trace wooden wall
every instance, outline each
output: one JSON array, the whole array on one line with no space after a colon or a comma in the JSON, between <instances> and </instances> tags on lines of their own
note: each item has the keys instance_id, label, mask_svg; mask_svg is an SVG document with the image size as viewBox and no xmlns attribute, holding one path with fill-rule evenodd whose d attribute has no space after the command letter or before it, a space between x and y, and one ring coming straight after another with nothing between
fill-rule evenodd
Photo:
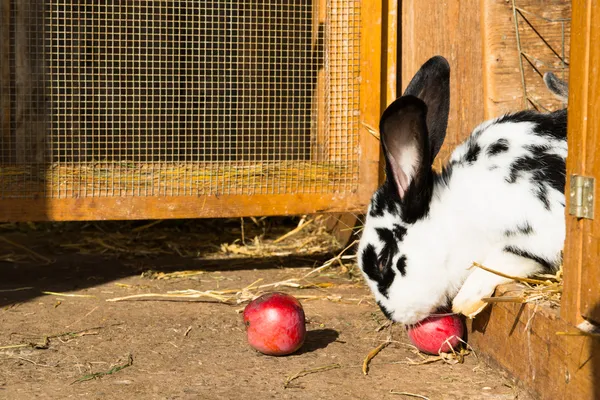
<instances>
[{"instance_id":1,"label":"wooden wall","mask_svg":"<svg viewBox=\"0 0 600 400\"><path fill-rule=\"evenodd\" d=\"M476 1L465 1L403 0L401 8L401 50L400 54L401 78L400 87L403 92L410 80L423 63L433 55L442 55L447 59L451 68L451 88L450 111L446 141L437 158L435 165L438 166L449 157L450 151L459 143L470 134L473 128L481 122L484 116L483 101L482 72L481 11L480 3Z\"/></svg>"},{"instance_id":2,"label":"wooden wall","mask_svg":"<svg viewBox=\"0 0 600 400\"><path fill-rule=\"evenodd\" d=\"M528 108L556 110L565 106L545 88L542 77L546 71L553 71L560 77L568 81L568 75L570 24L568 20L570 16L571 2L567 0L516 0L517 13L513 11L513 1L499 0L481 0L483 60L484 100L486 118L491 118L507 112ZM519 45L524 56L520 59ZM517 40L517 27L518 26L519 40Z\"/></svg>"}]
</instances>

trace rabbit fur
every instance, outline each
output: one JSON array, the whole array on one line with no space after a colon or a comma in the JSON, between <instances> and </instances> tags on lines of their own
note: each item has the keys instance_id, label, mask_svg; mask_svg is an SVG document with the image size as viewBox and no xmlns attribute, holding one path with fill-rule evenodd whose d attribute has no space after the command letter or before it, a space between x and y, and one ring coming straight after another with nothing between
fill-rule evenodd
<instances>
[{"instance_id":1,"label":"rabbit fur","mask_svg":"<svg viewBox=\"0 0 600 400\"><path fill-rule=\"evenodd\" d=\"M567 155L567 109L549 113L528 110L507 114L485 122L476 127L468 138L453 151L447 164L440 173L433 171L432 164L445 139L449 111L450 87L450 66L444 57L436 56L426 62L412 79L405 92L386 109L380 120L380 139L386 166L386 180L372 196L357 253L359 267L381 310L390 320L409 325L450 306L453 312L473 316L486 306L484 298L492 295L497 285L507 283L509 279L473 266L474 261L512 277L527 277L540 272L552 273L560 266L565 235L565 159ZM550 73L544 77L547 86L556 96L566 101L567 85Z\"/></svg>"}]
</instances>

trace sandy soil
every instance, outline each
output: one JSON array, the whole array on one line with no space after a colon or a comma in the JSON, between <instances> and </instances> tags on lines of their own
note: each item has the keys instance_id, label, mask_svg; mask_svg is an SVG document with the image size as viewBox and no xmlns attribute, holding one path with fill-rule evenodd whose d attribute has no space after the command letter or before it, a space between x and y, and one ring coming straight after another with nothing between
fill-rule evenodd
<instances>
[{"instance_id":1,"label":"sandy soil","mask_svg":"<svg viewBox=\"0 0 600 400\"><path fill-rule=\"evenodd\" d=\"M462 363L451 364L440 361L419 365L410 362L423 360L411 346L401 326L381 327L385 320L354 270L329 269L310 278L310 283L322 283L320 288L278 288L301 298L307 318L308 336L305 344L298 353L284 357L272 357L259 354L247 345L240 312L246 304L224 304L217 301L105 301L112 298L145 293L164 293L175 290L191 289L200 291L244 288L259 278L263 284L301 277L328 258L331 254L289 255L243 259L230 257L206 259L168 254L141 256L139 249L126 256L119 252L94 253L57 245L61 243L79 243L83 236L76 226L65 231L19 232L4 235L12 243L2 243L0 251L11 256L1 264L0 301L0 398L11 399L47 398L52 399L235 399L240 398L273 399L531 399L501 371L488 367L471 352ZM368 376L361 372L363 360L370 351L390 338L392 342L371 361ZM184 270L198 270L197 274L177 278L167 274ZM287 379L300 371L318 370L299 377L286 384ZM38 255L30 254L14 245L23 244ZM49 265L40 256L46 257L53 262Z\"/></svg>"}]
</instances>

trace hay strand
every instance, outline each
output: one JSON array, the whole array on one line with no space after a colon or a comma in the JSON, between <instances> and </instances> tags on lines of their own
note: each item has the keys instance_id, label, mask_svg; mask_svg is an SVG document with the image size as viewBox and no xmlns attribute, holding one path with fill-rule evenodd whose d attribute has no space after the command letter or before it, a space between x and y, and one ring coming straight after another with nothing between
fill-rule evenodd
<instances>
[{"instance_id":1,"label":"hay strand","mask_svg":"<svg viewBox=\"0 0 600 400\"><path fill-rule=\"evenodd\" d=\"M550 283L542 280L527 278L511 276L495 270L484 266L477 262L473 262L473 266L482 269L486 271L511 280L533 284L542 285L547 285Z\"/></svg>"},{"instance_id":2,"label":"hay strand","mask_svg":"<svg viewBox=\"0 0 600 400\"><path fill-rule=\"evenodd\" d=\"M4 289L0 290L0 293L9 292L15 292L19 291L30 290L34 289L34 287L19 287L21 288L8 289Z\"/></svg>"},{"instance_id":3,"label":"hay strand","mask_svg":"<svg viewBox=\"0 0 600 400\"><path fill-rule=\"evenodd\" d=\"M389 338L388 340L382 343L375 348L369 352L363 361L362 367L362 371L363 375L368 375L369 365L372 359L386 347L392 342Z\"/></svg>"},{"instance_id":4,"label":"hay strand","mask_svg":"<svg viewBox=\"0 0 600 400\"><path fill-rule=\"evenodd\" d=\"M341 368L341 365L337 363L331 364L315 368L302 370L298 372L293 375L287 377L284 383L284 388L288 388L291 382L299 378L310 374L328 371L334 369Z\"/></svg>"},{"instance_id":5,"label":"hay strand","mask_svg":"<svg viewBox=\"0 0 600 400\"><path fill-rule=\"evenodd\" d=\"M36 259L41 261L48 265L53 263L53 260L50 259L24 246L10 240L3 236L0 236L0 240L1 240L10 245L24 251L32 256Z\"/></svg>"},{"instance_id":6,"label":"hay strand","mask_svg":"<svg viewBox=\"0 0 600 400\"><path fill-rule=\"evenodd\" d=\"M411 397L418 398L426 400L429 400L429 398L425 396L408 392L402 391L396 391L392 389L392 390L388 393L398 395Z\"/></svg>"},{"instance_id":7,"label":"hay strand","mask_svg":"<svg viewBox=\"0 0 600 400\"><path fill-rule=\"evenodd\" d=\"M133 358L131 354L128 354L127 361L123 364L115 366L107 371L103 372L98 372L86 375L83 376L72 382L71 384L79 383L95 379L100 378L104 376L111 375L115 373L133 365Z\"/></svg>"},{"instance_id":8,"label":"hay strand","mask_svg":"<svg viewBox=\"0 0 600 400\"><path fill-rule=\"evenodd\" d=\"M42 294L59 296L64 297L69 297L88 298L94 298L97 296L92 295L76 294L72 294L59 292L47 291L41 291Z\"/></svg>"},{"instance_id":9,"label":"hay strand","mask_svg":"<svg viewBox=\"0 0 600 400\"><path fill-rule=\"evenodd\" d=\"M300 222L296 228L286 233L273 241L274 245L286 239L287 238L296 234L309 225L315 220L311 220L313 219L307 221L303 218Z\"/></svg>"}]
</instances>

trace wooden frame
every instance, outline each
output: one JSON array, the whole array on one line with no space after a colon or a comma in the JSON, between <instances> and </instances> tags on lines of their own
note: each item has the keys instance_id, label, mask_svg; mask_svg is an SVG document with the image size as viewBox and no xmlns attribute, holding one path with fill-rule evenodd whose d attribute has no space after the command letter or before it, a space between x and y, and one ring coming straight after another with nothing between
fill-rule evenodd
<instances>
[{"instance_id":1,"label":"wooden frame","mask_svg":"<svg viewBox=\"0 0 600 400\"><path fill-rule=\"evenodd\" d=\"M600 266L598 262L600 217L592 221L579 219L567 215L568 234L564 257L564 293L560 312L541 306L503 302L495 303L468 324L468 341L478 355L505 369L541 399L600 399L600 338L580 334L576 326L586 317L593 320L599 317L600 309L594 305L600 303ZM437 53L449 58L453 67L450 118L448 131L449 139L437 164L443 162L455 144L462 140L485 118L495 117L504 112L523 109L525 101L519 68L512 4L503 0L483 0L476 2L432 5L429 1L403 0L402 5L402 87L406 87L409 80L424 60ZM600 63L600 52L597 44L600 39L600 28L596 22L600 17L600 3L589 0L572 1L569 118L569 151L567 175L575 173L600 178L600 158L594 155L600 124L600 120L594 111L600 106L600 79L596 68ZM565 0L540 1L523 0L521 4L537 7L550 19L571 5ZM499 288L495 295L500 296L511 286ZM525 40L533 40L536 32L528 32ZM600 206L596 189L596 216ZM549 95L544 101L553 101Z\"/></svg>"},{"instance_id":2,"label":"wooden frame","mask_svg":"<svg viewBox=\"0 0 600 400\"><path fill-rule=\"evenodd\" d=\"M567 195L566 212L567 233L564 255L564 284L560 311L533 304L495 303L485 312L470 322L469 342L478 352L507 370L541 399L600 399L600 338L587 335L576 328L586 318L600 323L600 264L597 263L599 244L597 234L600 223L597 217L593 220L578 219L568 214L570 199ZM568 194L571 174L580 174L600 178L600 163L595 155L600 121L595 111L600 104L600 80L597 73L597 66L600 61L600 52L595 44L600 38L600 29L594 21L600 17L600 3L586 0L574 0L572 6L570 53L568 145L566 194ZM514 72L514 60L507 55L515 50L491 38L497 33L494 22L513 23L497 13L506 12L506 5L494 0L481 0L484 11L483 41L490 44L484 51L485 57L486 116L505 110L515 102L515 81L520 78ZM496 295L500 296L511 287L498 288ZM568 7L567 2L554 1L558 7ZM544 11L548 11L548 3L538 4ZM507 84L512 90L502 89ZM596 198L595 207L600 205Z\"/></svg>"},{"instance_id":3,"label":"wooden frame","mask_svg":"<svg viewBox=\"0 0 600 400\"><path fill-rule=\"evenodd\" d=\"M184 218L209 217L232 217L258 215L286 215L328 212L364 212L372 194L377 185L379 161L379 143L373 132L373 128L378 126L382 103L386 90L382 71L387 55L381 51L388 46L382 42L385 26L383 20L383 2L360 2L360 58L358 148L359 159L357 189L347 193L302 193L246 195L176 196L154 196L74 197L44 197L41 193L33 198L10 198L0 199L0 220L16 221L122 219ZM1 119L3 131L9 126L6 119ZM0 85L5 81L5 73L0 76ZM5 0L1 0L3 8L9 3ZM4 12L0 15L5 19L9 16ZM4 34L0 34L0 39L6 39ZM3 100L1 105L4 109L6 105Z\"/></svg>"},{"instance_id":4,"label":"wooden frame","mask_svg":"<svg viewBox=\"0 0 600 400\"><path fill-rule=\"evenodd\" d=\"M573 4L572 30L577 33L572 36L571 56L568 135L569 156L567 160L567 191L570 186L573 175L583 175L595 178L597 186L600 181L600 161L597 155L600 138L600 119L596 111L600 105L600 77L598 73L598 66L600 62L600 50L597 45L600 38L600 28L596 22L600 16L600 4L594 1L576 0ZM595 212L594 219L579 219L567 214L567 237L565 251L565 295L561 309L561 316L573 325L579 324L586 318L600 324L600 266L598 259L600 252L600 210L599 192L596 187L594 204ZM571 200L568 195L566 207L568 211Z\"/></svg>"}]
</instances>

